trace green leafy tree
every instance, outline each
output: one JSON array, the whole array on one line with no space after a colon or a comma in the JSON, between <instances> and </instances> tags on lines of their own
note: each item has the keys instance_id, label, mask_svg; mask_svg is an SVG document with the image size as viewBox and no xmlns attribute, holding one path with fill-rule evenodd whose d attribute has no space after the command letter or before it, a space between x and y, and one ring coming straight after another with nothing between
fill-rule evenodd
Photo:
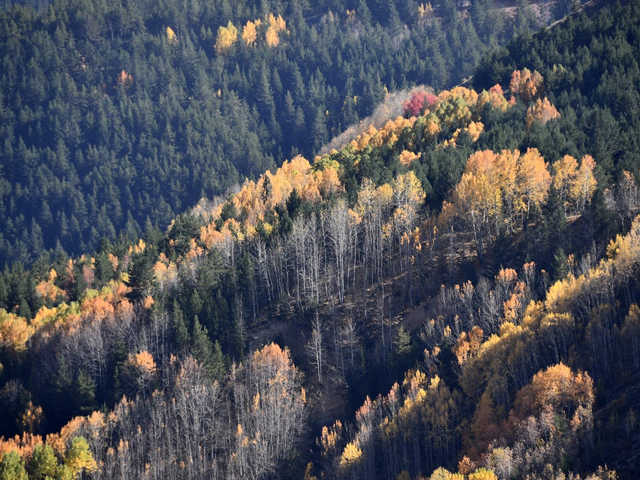
<instances>
[{"instance_id":1,"label":"green leafy tree","mask_svg":"<svg viewBox=\"0 0 640 480\"><path fill-rule=\"evenodd\" d=\"M97 385L94 379L83 369L78 374L74 383L74 390L75 392L73 397L76 410L79 414L87 414L93 411L97 407L96 398L96 389Z\"/></svg>"},{"instance_id":2,"label":"green leafy tree","mask_svg":"<svg viewBox=\"0 0 640 480\"><path fill-rule=\"evenodd\" d=\"M91 453L88 443L84 437L74 437L71 445L65 454L64 464L70 469L74 477L76 477L84 472L94 472L97 468L97 464Z\"/></svg>"},{"instance_id":3,"label":"green leafy tree","mask_svg":"<svg viewBox=\"0 0 640 480\"><path fill-rule=\"evenodd\" d=\"M8 453L4 454L0 463L0 480L30 480L25 469L23 461L19 454L14 449Z\"/></svg>"},{"instance_id":4,"label":"green leafy tree","mask_svg":"<svg viewBox=\"0 0 640 480\"><path fill-rule=\"evenodd\" d=\"M173 309L171 320L172 327L176 344L179 350L183 350L188 347L190 337L183 313L179 306L179 305L176 299L173 304Z\"/></svg>"},{"instance_id":5,"label":"green leafy tree","mask_svg":"<svg viewBox=\"0 0 640 480\"><path fill-rule=\"evenodd\" d=\"M50 445L44 444L39 444L34 447L32 457L27 466L28 475L31 480L43 480L48 477L52 478L56 477L58 466L58 461L53 449Z\"/></svg>"},{"instance_id":6,"label":"green leafy tree","mask_svg":"<svg viewBox=\"0 0 640 480\"><path fill-rule=\"evenodd\" d=\"M208 374L214 379L222 379L225 371L224 358L220 346L217 341L213 344L210 339L206 327L202 326L196 316L194 320L191 344L191 351L193 355L198 361L202 363Z\"/></svg>"},{"instance_id":7,"label":"green leafy tree","mask_svg":"<svg viewBox=\"0 0 640 480\"><path fill-rule=\"evenodd\" d=\"M567 262L567 258L562 248L558 248L555 253L551 267L552 269L553 280L556 281L564 279L568 273Z\"/></svg>"},{"instance_id":8,"label":"green leafy tree","mask_svg":"<svg viewBox=\"0 0 640 480\"><path fill-rule=\"evenodd\" d=\"M154 283L153 265L152 263L151 256L146 251L135 256L133 262L129 275L129 279L126 283L131 290L126 296L133 301L138 301L144 298L149 289Z\"/></svg>"}]
</instances>

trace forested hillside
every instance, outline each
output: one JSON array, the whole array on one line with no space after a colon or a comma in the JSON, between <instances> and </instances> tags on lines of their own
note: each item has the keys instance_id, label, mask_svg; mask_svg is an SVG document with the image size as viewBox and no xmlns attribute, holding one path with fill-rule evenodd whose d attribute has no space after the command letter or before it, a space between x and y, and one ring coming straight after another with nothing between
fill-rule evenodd
<instances>
[{"instance_id":1,"label":"forested hillside","mask_svg":"<svg viewBox=\"0 0 640 480\"><path fill-rule=\"evenodd\" d=\"M246 178L254 178L299 153L311 158L327 140L371 113L389 92L422 83L443 89L469 76L488 47L503 42L538 21L533 10L523 5L514 19L484 0L459 8L453 0L421 5L416 0L327 2L279 1L255 3L218 0L211 2L99 2L59 0L38 11L15 5L0 14L0 150L3 162L0 171L0 264L30 263L48 250L78 254L94 250L102 238L113 240L121 233L132 241L150 226L164 229L175 216L204 198L220 195Z\"/></svg>"},{"instance_id":2,"label":"forested hillside","mask_svg":"<svg viewBox=\"0 0 640 480\"><path fill-rule=\"evenodd\" d=\"M165 233L151 227L136 241L105 239L94 253L70 257L59 250L52 260L42 257L29 268L4 269L0 284L0 478L369 479L409 480L635 478L640 426L637 418L640 381L640 199L633 105L640 83L632 81L640 53L640 1L605 5L532 36L524 35L483 60L471 87L415 88L402 106L403 115L348 131L310 161L297 153L272 170L257 173L226 197L206 198L173 219ZM211 47L228 60L245 47L229 25ZM121 84L118 96L131 99ZM271 26L283 25L275 15Z\"/></svg>"},{"instance_id":3,"label":"forested hillside","mask_svg":"<svg viewBox=\"0 0 640 480\"><path fill-rule=\"evenodd\" d=\"M607 182L623 180L625 170L637 175L640 168L640 148L637 138L640 119L638 112L640 93L638 86L640 75L638 44L639 29L637 3L623 6L616 4L593 16L582 15L568 18L564 23L534 36L524 35L483 59L473 81L476 88L488 88L497 82L508 82L513 70L525 67L540 72L544 77L549 99L562 111L567 112L559 122L559 138L549 138L543 143L571 142L578 150L590 152L602 167L601 174Z\"/></svg>"}]
</instances>

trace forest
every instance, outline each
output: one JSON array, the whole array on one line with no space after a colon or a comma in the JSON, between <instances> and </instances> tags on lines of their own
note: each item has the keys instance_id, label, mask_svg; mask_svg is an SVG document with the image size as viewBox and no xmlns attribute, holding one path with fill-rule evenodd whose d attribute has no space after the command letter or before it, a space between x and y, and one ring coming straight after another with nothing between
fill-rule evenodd
<instances>
[{"instance_id":1,"label":"forest","mask_svg":"<svg viewBox=\"0 0 640 480\"><path fill-rule=\"evenodd\" d=\"M635 478L640 401L640 148L634 136L640 93L640 0L618 3L602 1L534 34L525 30L508 42L507 19L481 59L469 66L470 82L439 82L414 72L412 60L396 73L405 77L354 117L325 124L326 134L314 144L282 146L262 114L247 92L234 94L264 125L228 134L275 141L264 165L235 173L236 189L187 191L195 197L167 213L166 228L154 220L125 234L97 235L97 246L62 247L6 267L0 275L0 479L336 479L443 480L572 479L607 480ZM209 66L236 59L237 80L243 75L241 56L261 47L269 69L294 51L274 51L294 39L294 21L272 4L261 13L247 10L246 22L225 21L212 39ZM442 28L444 36L474 22L475 11L446 20L442 4L424 25L408 23L399 2L396 9L410 41L419 29ZM105 101L132 102L139 75L127 69L115 91L101 93ZM371 5L371 18L357 36L390 34L392 17ZM54 4L8 9L25 23L51 20ZM159 36L166 48L183 48L187 31L162 25ZM333 12L307 27L307 36L349 18ZM282 135L287 141L308 142L313 130L303 126L298 135ZM329 48L354 32L336 27ZM10 204L21 186L7 178ZM168 141L164 147L186 161ZM549 14L563 15L560 3ZM295 3L308 17L312 9ZM322 48L318 40L304 48Z\"/></svg>"},{"instance_id":2,"label":"forest","mask_svg":"<svg viewBox=\"0 0 640 480\"><path fill-rule=\"evenodd\" d=\"M288 0L254 2L219 0L209 2L164 0L155 2L57 0L48 4L24 5L19 1L0 12L0 150L3 160L0 172L0 265L31 264L41 256L52 257L63 251L74 256L98 249L101 239L125 238L132 242L150 227L164 230L175 216L194 206L200 199L223 195L246 178L253 179L299 153L310 158L331 138L370 115L386 94L424 83L436 89L454 86L471 75L482 55L493 45L503 44L515 34L545 22L525 3L514 18L487 0L476 0L464 8L452 0L424 3L413 0L351 0L347 2Z\"/></svg>"}]
</instances>

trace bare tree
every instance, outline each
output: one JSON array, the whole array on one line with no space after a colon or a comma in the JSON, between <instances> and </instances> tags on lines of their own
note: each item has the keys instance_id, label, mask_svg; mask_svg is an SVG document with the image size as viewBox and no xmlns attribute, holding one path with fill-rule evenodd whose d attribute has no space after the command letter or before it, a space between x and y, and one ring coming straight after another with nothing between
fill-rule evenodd
<instances>
[{"instance_id":1,"label":"bare tree","mask_svg":"<svg viewBox=\"0 0 640 480\"><path fill-rule=\"evenodd\" d=\"M316 367L317 374L319 383L322 384L322 380L324 357L324 349L322 335L322 323L319 315L316 314L312 323L311 339L307 344L306 349L310 359L310 363Z\"/></svg>"},{"instance_id":2,"label":"bare tree","mask_svg":"<svg viewBox=\"0 0 640 480\"><path fill-rule=\"evenodd\" d=\"M349 315L345 320L343 325L340 330L340 332L343 344L348 347L350 358L350 365L352 369L354 366L354 355L356 346L358 342L356 322Z\"/></svg>"},{"instance_id":3,"label":"bare tree","mask_svg":"<svg viewBox=\"0 0 640 480\"><path fill-rule=\"evenodd\" d=\"M340 304L344 306L344 299L346 287L348 270L350 263L350 241L353 236L353 227L352 219L349 213L347 205L344 200L340 200L335 207L325 214L323 220L327 228L328 237L336 270L335 278L337 285Z\"/></svg>"}]
</instances>

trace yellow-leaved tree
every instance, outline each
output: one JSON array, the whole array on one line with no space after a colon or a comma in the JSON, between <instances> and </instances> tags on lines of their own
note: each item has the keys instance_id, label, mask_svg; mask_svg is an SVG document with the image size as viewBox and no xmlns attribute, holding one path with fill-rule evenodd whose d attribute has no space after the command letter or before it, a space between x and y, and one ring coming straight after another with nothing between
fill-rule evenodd
<instances>
[{"instance_id":1,"label":"yellow-leaved tree","mask_svg":"<svg viewBox=\"0 0 640 480\"><path fill-rule=\"evenodd\" d=\"M246 44L250 46L255 45L258 35L258 27L263 23L259 19L254 22L252 21L247 21L246 25L243 27L242 38Z\"/></svg>"},{"instance_id":2,"label":"yellow-leaved tree","mask_svg":"<svg viewBox=\"0 0 640 480\"><path fill-rule=\"evenodd\" d=\"M215 45L215 49L216 53L221 54L226 54L236 42L238 37L238 32L236 27L229 21L226 27L221 26L218 28L217 37Z\"/></svg>"},{"instance_id":3,"label":"yellow-leaved tree","mask_svg":"<svg viewBox=\"0 0 640 480\"><path fill-rule=\"evenodd\" d=\"M461 180L454 190L453 203L457 217L470 227L475 238L477 253L481 257L488 240L500 234L502 227L506 228L507 233L511 233L530 220L531 214L546 202L551 179L546 163L537 149L529 149L523 155L517 150L511 151L505 150L498 154L488 150L473 154L468 160Z\"/></svg>"},{"instance_id":4,"label":"yellow-leaved tree","mask_svg":"<svg viewBox=\"0 0 640 480\"><path fill-rule=\"evenodd\" d=\"M65 455L65 465L70 468L74 478L79 476L83 471L90 472L97 470L97 464L91 453L89 446L85 438L81 437L75 437Z\"/></svg>"},{"instance_id":5,"label":"yellow-leaved tree","mask_svg":"<svg viewBox=\"0 0 640 480\"><path fill-rule=\"evenodd\" d=\"M268 46L273 47L278 46L280 42L279 34L286 30L286 23L281 15L276 17L270 13L267 19L268 27L266 34L266 41Z\"/></svg>"},{"instance_id":6,"label":"yellow-leaved tree","mask_svg":"<svg viewBox=\"0 0 640 480\"><path fill-rule=\"evenodd\" d=\"M174 31L171 27L166 27L166 34L167 40L171 43L177 43L177 37Z\"/></svg>"},{"instance_id":7,"label":"yellow-leaved tree","mask_svg":"<svg viewBox=\"0 0 640 480\"><path fill-rule=\"evenodd\" d=\"M546 97L543 99L537 99L535 103L527 109L526 126L527 131L529 131L532 125L536 122L540 123L544 125L550 121L558 119L561 116L557 109L549 101Z\"/></svg>"}]
</instances>

